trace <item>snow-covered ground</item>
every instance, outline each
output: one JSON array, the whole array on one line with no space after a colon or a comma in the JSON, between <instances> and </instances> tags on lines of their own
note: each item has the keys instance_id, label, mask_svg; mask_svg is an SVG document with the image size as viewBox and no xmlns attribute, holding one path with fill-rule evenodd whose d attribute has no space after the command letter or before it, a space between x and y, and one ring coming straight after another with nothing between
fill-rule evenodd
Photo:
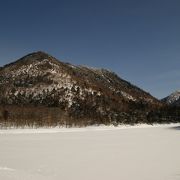
<instances>
[{"instance_id":1,"label":"snow-covered ground","mask_svg":"<svg viewBox=\"0 0 180 180\"><path fill-rule=\"evenodd\" d=\"M22 129L0 130L0 180L112 180L180 180L180 124L175 124L173 125L157 125L153 126L143 125L132 127L127 126L113 127L97 127L62 129L55 128L47 129Z\"/></svg>"}]
</instances>

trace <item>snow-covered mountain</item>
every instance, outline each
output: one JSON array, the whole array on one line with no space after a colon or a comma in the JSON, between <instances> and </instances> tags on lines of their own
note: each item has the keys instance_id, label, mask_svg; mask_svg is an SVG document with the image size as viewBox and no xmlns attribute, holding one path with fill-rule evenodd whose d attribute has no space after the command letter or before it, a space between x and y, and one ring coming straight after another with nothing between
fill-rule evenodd
<instances>
[{"instance_id":1,"label":"snow-covered mountain","mask_svg":"<svg viewBox=\"0 0 180 180\"><path fill-rule=\"evenodd\" d=\"M173 93L166 97L167 98L165 98L161 100L169 105L175 105L180 106L180 91L177 91Z\"/></svg>"},{"instance_id":2,"label":"snow-covered mountain","mask_svg":"<svg viewBox=\"0 0 180 180\"><path fill-rule=\"evenodd\" d=\"M28 55L24 57L13 63L7 65L3 67L0 71L1 99L0 98L1 104L5 102L9 104L18 103L24 103L22 104L33 103L30 101L35 101L36 103L43 104L45 99L48 97L55 100L57 104L61 104L62 101L66 102L70 108L75 101L75 98L79 97L80 99L84 100L86 95L99 96L108 95L105 97L114 96L119 100L132 101L143 101L149 103L158 103L158 101L153 97L139 88L120 78L114 73L104 69L99 69L91 68L83 66L75 66L68 63L64 63L59 61L53 57L43 52L37 52Z\"/></svg>"},{"instance_id":3,"label":"snow-covered mountain","mask_svg":"<svg viewBox=\"0 0 180 180\"><path fill-rule=\"evenodd\" d=\"M118 119L122 116L127 116L128 113L140 113L138 112L146 113L145 108L155 108L161 105L160 101L153 97L148 93L126 81L117 76L115 73L105 69L99 69L82 66L77 66L67 63L62 62L51 56L43 52L36 52L27 55L16 61L10 64L6 65L0 69L0 104L3 105L32 106L57 107L65 112L71 117L97 119L105 118L109 120Z\"/></svg>"}]
</instances>

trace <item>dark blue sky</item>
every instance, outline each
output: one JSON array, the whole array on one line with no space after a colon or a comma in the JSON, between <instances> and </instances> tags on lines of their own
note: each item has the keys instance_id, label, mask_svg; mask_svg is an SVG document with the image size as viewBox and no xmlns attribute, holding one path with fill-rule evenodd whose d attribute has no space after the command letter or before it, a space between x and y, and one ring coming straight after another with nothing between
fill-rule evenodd
<instances>
[{"instance_id":1,"label":"dark blue sky","mask_svg":"<svg viewBox=\"0 0 180 180\"><path fill-rule=\"evenodd\" d=\"M34 51L42 50L52 55L61 60L76 64L82 64L94 67L100 67L107 68L115 72L121 77L139 86L156 97L161 98L180 88L180 0L85 0L31 0L27 1L23 0L1 0L0 5L0 66L6 64Z\"/></svg>"}]
</instances>

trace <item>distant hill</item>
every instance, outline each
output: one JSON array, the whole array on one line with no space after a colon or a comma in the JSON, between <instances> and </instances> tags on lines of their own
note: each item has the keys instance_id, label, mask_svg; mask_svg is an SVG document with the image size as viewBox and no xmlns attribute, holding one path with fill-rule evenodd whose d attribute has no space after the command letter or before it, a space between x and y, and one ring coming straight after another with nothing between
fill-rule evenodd
<instances>
[{"instance_id":1,"label":"distant hill","mask_svg":"<svg viewBox=\"0 0 180 180\"><path fill-rule=\"evenodd\" d=\"M168 105L179 106L180 106L180 91L177 91L173 93L166 97L167 98L162 99L162 102L164 102L168 104Z\"/></svg>"}]
</instances>

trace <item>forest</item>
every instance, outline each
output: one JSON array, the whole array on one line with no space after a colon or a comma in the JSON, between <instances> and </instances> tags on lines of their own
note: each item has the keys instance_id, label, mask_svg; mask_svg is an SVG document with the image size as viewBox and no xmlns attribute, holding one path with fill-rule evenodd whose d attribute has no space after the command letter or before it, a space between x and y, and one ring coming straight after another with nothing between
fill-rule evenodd
<instances>
[{"instance_id":1,"label":"forest","mask_svg":"<svg viewBox=\"0 0 180 180\"><path fill-rule=\"evenodd\" d=\"M84 108L71 107L68 111L59 107L29 106L6 105L0 107L0 128L5 128L16 127L14 128L23 127L30 127L34 128L43 127L57 127L55 126L64 127L81 127L93 125L102 125L100 124L108 125L112 125L116 126L122 124L129 124L133 125L139 123L145 123L149 124L158 123L173 123L180 122L180 108L175 106L165 106L155 109L150 110L148 106L139 103L136 107L134 105L130 108L123 112L118 111L106 112L97 112L95 108L93 109L89 105L84 105Z\"/></svg>"}]
</instances>

